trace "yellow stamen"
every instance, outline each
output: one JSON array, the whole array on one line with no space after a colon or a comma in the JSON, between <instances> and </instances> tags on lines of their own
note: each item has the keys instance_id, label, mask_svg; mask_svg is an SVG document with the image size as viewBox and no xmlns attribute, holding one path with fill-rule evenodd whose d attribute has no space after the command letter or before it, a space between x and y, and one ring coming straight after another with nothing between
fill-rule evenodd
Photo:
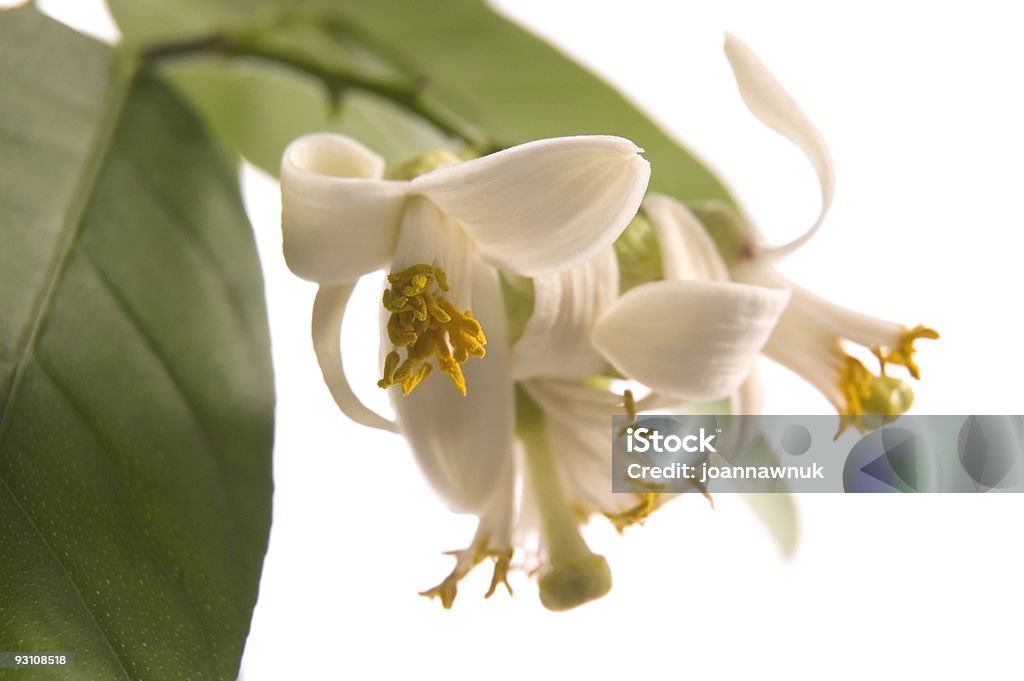
<instances>
[{"instance_id":1,"label":"yellow stamen","mask_svg":"<svg viewBox=\"0 0 1024 681\"><path fill-rule=\"evenodd\" d=\"M623 393L623 408L629 421L617 434L617 438L621 438L626 432L630 428L638 427L637 420L637 412L635 398L632 391L628 389Z\"/></svg>"},{"instance_id":2,"label":"yellow stamen","mask_svg":"<svg viewBox=\"0 0 1024 681\"><path fill-rule=\"evenodd\" d=\"M639 501L637 505L620 512L601 512L613 524L618 532L622 533L626 528L635 524L640 524L656 510L660 504L660 495L655 492L643 492L636 494Z\"/></svg>"},{"instance_id":3,"label":"yellow stamen","mask_svg":"<svg viewBox=\"0 0 1024 681\"><path fill-rule=\"evenodd\" d=\"M485 593L485 598L489 598L496 590L498 585L504 585L511 596L513 591L507 581L507 575L511 563L512 551L508 550L497 551L485 549L486 541L479 541L469 548L464 550L447 552L447 555L454 555L457 560L455 568L441 583L430 589L420 592L420 595L430 598L440 597L444 609L451 609L457 593L458 583L475 567L486 558L491 557L496 561L489 590Z\"/></svg>"},{"instance_id":4,"label":"yellow stamen","mask_svg":"<svg viewBox=\"0 0 1024 681\"><path fill-rule=\"evenodd\" d=\"M886 364L893 364L906 367L910 374L916 379L920 379L919 369L913 358L915 350L913 346L914 342L919 339L939 339L939 334L934 330L919 324L912 329L908 329L900 336L898 344L893 348L885 352L882 347L876 346L871 351L877 356L882 364L883 372Z\"/></svg>"},{"instance_id":5,"label":"yellow stamen","mask_svg":"<svg viewBox=\"0 0 1024 681\"><path fill-rule=\"evenodd\" d=\"M630 421L635 423L637 418L637 409L634 395L632 391L628 389L624 391L623 398L623 406L627 416L630 420Z\"/></svg>"},{"instance_id":6,"label":"yellow stamen","mask_svg":"<svg viewBox=\"0 0 1024 681\"><path fill-rule=\"evenodd\" d=\"M512 555L512 550L501 552L492 552L492 555L495 559L495 564L489 589L485 594L485 598L490 598L495 592L499 584L504 585L509 595L512 596L513 592L511 587L507 580L508 571L510 566Z\"/></svg>"},{"instance_id":7,"label":"yellow stamen","mask_svg":"<svg viewBox=\"0 0 1024 681\"><path fill-rule=\"evenodd\" d=\"M378 381L378 386L385 389L400 384L403 395L409 395L434 369L430 362L431 357L435 358L438 368L445 373L463 396L468 392L461 366L471 357L485 357L486 338L479 323L470 310L460 311L446 298L449 287L444 270L432 265L418 264L387 276L390 288L384 291L382 301L384 308L391 313L387 326L389 340L397 348L406 348L406 357L403 361L396 350L386 356L382 380Z\"/></svg>"},{"instance_id":8,"label":"yellow stamen","mask_svg":"<svg viewBox=\"0 0 1024 681\"><path fill-rule=\"evenodd\" d=\"M851 424L861 432L880 427L887 421L906 412L913 402L913 393L910 387L903 381L884 374L884 361L879 375L872 374L860 361L847 355L840 382L840 387L846 402L845 412L841 416L840 428L835 437L838 438Z\"/></svg>"}]
</instances>

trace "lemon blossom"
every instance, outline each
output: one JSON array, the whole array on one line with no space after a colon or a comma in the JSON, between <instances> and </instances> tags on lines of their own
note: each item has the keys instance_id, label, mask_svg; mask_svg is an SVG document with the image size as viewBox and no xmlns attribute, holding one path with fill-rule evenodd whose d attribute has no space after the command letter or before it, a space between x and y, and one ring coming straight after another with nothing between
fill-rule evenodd
<instances>
[{"instance_id":1,"label":"lemon blossom","mask_svg":"<svg viewBox=\"0 0 1024 681\"><path fill-rule=\"evenodd\" d=\"M647 185L649 166L633 143L616 137L575 137L541 140L468 161L439 157L431 161L435 168L408 180L384 179L384 160L354 140L338 135L319 134L302 137L289 145L282 160L282 222L285 258L295 274L320 284L312 319L314 346L325 380L341 410L357 423L403 434L425 475L452 511L476 514L480 519L475 541L459 557L455 574L435 591L450 606L458 576L488 555L496 559L495 585L503 581L511 557L516 487L520 478L514 461L516 412L506 315L498 275L499 269L511 276L532 277L571 268L607 248L635 214ZM382 268L390 271L382 302L381 386L389 391L396 416L394 423L362 405L346 381L339 340L347 303L358 277ZM436 366L449 380L427 378Z\"/></svg>"},{"instance_id":2,"label":"lemon blossom","mask_svg":"<svg viewBox=\"0 0 1024 681\"><path fill-rule=\"evenodd\" d=\"M537 547L542 602L551 609L563 609L603 595L610 587L610 572L603 558L592 553L579 536L577 525L593 513L604 515L620 529L644 519L668 496L655 493L613 494L609 428L611 415L729 397L739 390L787 303L787 291L729 281L723 263L706 259L717 255L713 244L696 219L685 225L651 220L661 245L656 254L663 277L621 290L624 286L615 252L611 248L578 267L533 278L533 313L512 352L513 374L519 385L519 432L524 454L524 496L517 531ZM643 213L660 213L670 199L653 194L644 201ZM647 394L634 404L633 390Z\"/></svg>"},{"instance_id":3,"label":"lemon blossom","mask_svg":"<svg viewBox=\"0 0 1024 681\"><path fill-rule=\"evenodd\" d=\"M910 407L914 395L905 381L886 374L888 365L903 366L913 378L921 377L914 358L914 342L922 338L935 339L939 334L923 325L909 327L849 310L821 298L786 279L775 270L774 263L804 245L821 227L832 203L835 181L832 157L820 133L755 54L735 36L727 35L724 47L745 104L757 119L798 146L806 154L819 180L822 206L811 228L789 244L769 248L753 240L743 218L730 207L720 203L694 204L693 211L713 233L726 255L730 276L735 280L763 286L786 288L792 292L791 301L765 348L765 354L805 378L829 400L843 417L840 432L851 424L861 430L879 422L864 418L868 415L899 415ZM858 344L876 356L880 366L878 373L871 372L860 360L846 352L844 343ZM748 385L748 395L757 391Z\"/></svg>"}]
</instances>

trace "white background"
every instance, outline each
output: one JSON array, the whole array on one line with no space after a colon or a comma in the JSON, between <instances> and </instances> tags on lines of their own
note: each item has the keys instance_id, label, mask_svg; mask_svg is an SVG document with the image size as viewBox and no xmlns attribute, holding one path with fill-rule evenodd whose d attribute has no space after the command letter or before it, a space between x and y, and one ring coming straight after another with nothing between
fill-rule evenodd
<instances>
[{"instance_id":1,"label":"white background","mask_svg":"<svg viewBox=\"0 0 1024 681\"><path fill-rule=\"evenodd\" d=\"M246 681L311 678L711 678L896 678L1020 678L1020 619L1024 601L1024 559L1019 530L1024 503L1022 496L801 496L802 542L793 560L785 561L740 501L720 495L713 511L698 497L675 502L621 537L595 521L586 535L612 566L616 585L608 598L568 613L550 614L538 604L535 584L521 573L511 577L517 595L480 599L490 577L485 567L464 582L452 612L415 594L444 577L452 561L438 552L466 545L473 520L450 515L422 481L402 440L354 428L337 412L319 378L307 333L313 287L292 277L281 260L276 185L247 172L247 194L266 275L278 389L274 525L259 600L243 665ZM919 344L924 381L917 387L916 413L1024 413L1022 338L1021 212L1024 104L1019 83L1024 54L1014 3L630 2L504 0L500 8L599 71L720 171L764 232L778 242L800 232L818 212L816 182L801 155L752 119L741 104L721 52L722 30L731 30L752 46L816 123L831 146L839 177L835 205L821 234L782 268L795 281L847 306L910 324L925 322L943 333L941 341ZM769 413L825 413L829 404L800 381L766 362ZM43 6L109 37L96 2L69 0ZM371 337L346 338L346 351L368 359L352 378L373 388L375 370ZM375 320L372 285L353 314Z\"/></svg>"}]
</instances>

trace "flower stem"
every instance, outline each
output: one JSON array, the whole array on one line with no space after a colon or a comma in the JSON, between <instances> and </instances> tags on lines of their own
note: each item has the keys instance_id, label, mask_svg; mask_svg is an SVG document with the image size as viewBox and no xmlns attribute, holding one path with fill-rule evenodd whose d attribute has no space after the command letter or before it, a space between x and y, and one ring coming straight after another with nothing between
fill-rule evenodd
<instances>
[{"instance_id":1,"label":"flower stem","mask_svg":"<svg viewBox=\"0 0 1024 681\"><path fill-rule=\"evenodd\" d=\"M611 589L611 574L606 560L590 550L580 534L577 523L572 514L559 481L558 473L547 436L543 414L537 406L521 389L517 389L517 420L519 435L525 449L529 483L532 484L542 523L542 535L548 555L549 565L543 572L539 580L541 602L548 609L558 611L570 609L605 595Z\"/></svg>"}]
</instances>

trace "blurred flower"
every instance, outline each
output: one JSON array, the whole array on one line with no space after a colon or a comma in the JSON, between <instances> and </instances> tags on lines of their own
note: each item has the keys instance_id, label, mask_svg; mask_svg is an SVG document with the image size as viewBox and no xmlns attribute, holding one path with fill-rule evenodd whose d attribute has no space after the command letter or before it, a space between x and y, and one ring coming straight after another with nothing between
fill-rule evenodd
<instances>
[{"instance_id":1,"label":"blurred flower","mask_svg":"<svg viewBox=\"0 0 1024 681\"><path fill-rule=\"evenodd\" d=\"M534 278L534 311L513 351L513 375L520 385L519 428L524 451L526 488L519 531L524 541L539 540L541 599L548 608L564 609L603 595L610 586L610 574L604 559L591 553L578 533L577 525L595 512L604 515L620 529L644 519L665 499L659 493L621 494L612 493L609 427L611 415L729 397L746 378L787 302L787 291L730 282L721 263L714 273L704 269L703 253L717 257L712 243L695 219L686 231L666 224L660 250L650 255L662 258L664 279L636 285L620 295L622 282L615 252L611 248L577 268ZM644 211L670 200L653 195L644 202ZM631 388L648 392L635 404Z\"/></svg>"},{"instance_id":2,"label":"blurred flower","mask_svg":"<svg viewBox=\"0 0 1024 681\"><path fill-rule=\"evenodd\" d=\"M913 392L904 381L886 374L887 365L904 366L913 378L921 377L913 356L915 340L939 338L935 331L921 325L911 328L854 312L829 302L788 281L775 270L773 263L804 245L820 228L831 205L835 185L832 159L824 139L794 101L747 46L731 35L727 35L725 49L745 104L760 121L797 145L806 155L819 178L822 200L820 213L810 229L787 245L769 248L755 241L745 220L730 207L718 202L693 205L692 209L713 234L728 263L729 273L735 281L792 290L792 299L765 349L767 355L794 371L822 392L842 416L840 432L851 424L860 429L879 426L881 421L865 418L870 415L892 416L904 413L912 404ZM880 367L877 375L845 351L843 343L848 341L866 348L877 357Z\"/></svg>"}]
</instances>

